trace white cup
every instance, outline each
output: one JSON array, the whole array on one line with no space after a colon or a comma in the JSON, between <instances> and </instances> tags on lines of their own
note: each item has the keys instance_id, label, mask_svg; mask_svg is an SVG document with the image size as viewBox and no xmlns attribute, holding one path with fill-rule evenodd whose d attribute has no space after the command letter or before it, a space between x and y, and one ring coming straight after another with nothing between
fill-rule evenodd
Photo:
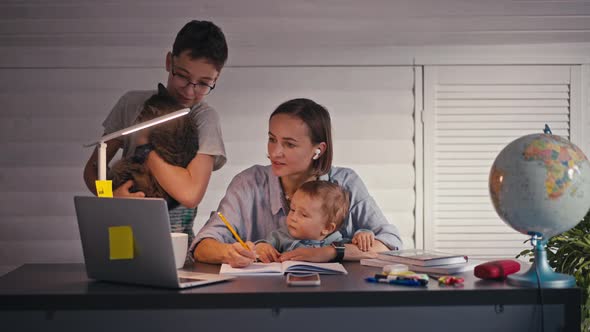
<instances>
[{"instance_id":1,"label":"white cup","mask_svg":"<svg viewBox=\"0 0 590 332\"><path fill-rule=\"evenodd\" d=\"M171 233L172 242L175 261L176 268L178 269L182 268L185 262L186 257L188 248L188 235L185 233Z\"/></svg>"}]
</instances>

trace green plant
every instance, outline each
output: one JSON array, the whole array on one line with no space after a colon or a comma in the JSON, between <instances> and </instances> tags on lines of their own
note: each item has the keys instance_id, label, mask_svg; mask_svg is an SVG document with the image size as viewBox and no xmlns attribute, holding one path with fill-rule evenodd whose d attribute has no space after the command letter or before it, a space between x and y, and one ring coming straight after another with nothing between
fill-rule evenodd
<instances>
[{"instance_id":1,"label":"green plant","mask_svg":"<svg viewBox=\"0 0 590 332\"><path fill-rule=\"evenodd\" d=\"M576 280L577 286L581 288L583 292L582 303L582 331L590 331L590 299L589 295L590 291L590 212L589 210L583 220L575 227L561 234L551 237L547 243L547 258L550 266L554 268L556 272L569 274L574 276ZM521 252L517 257L524 256L533 257L533 249L528 249Z\"/></svg>"}]
</instances>

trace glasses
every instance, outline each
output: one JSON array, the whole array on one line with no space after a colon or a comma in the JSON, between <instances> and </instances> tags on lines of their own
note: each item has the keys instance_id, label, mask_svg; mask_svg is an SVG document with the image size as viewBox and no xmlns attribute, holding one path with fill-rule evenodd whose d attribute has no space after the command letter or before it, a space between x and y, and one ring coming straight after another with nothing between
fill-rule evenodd
<instances>
[{"instance_id":1,"label":"glasses","mask_svg":"<svg viewBox=\"0 0 590 332\"><path fill-rule=\"evenodd\" d=\"M192 85L193 91L194 89L195 94L202 95L208 95L215 87L215 83L211 86L203 82L194 82L190 81L190 78L182 74L176 72L174 66L174 61L172 60L171 72L173 79L176 84L182 88L186 88L187 86Z\"/></svg>"}]
</instances>

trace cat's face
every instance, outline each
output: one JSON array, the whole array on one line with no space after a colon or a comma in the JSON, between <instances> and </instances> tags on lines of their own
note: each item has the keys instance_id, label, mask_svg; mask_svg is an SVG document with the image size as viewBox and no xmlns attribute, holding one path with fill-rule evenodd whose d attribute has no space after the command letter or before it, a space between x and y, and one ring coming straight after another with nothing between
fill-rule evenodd
<instances>
[{"instance_id":1,"label":"cat's face","mask_svg":"<svg viewBox=\"0 0 590 332\"><path fill-rule=\"evenodd\" d=\"M178 110L179 109L163 108L158 108L150 106L146 106L139 115L137 119L137 123L142 122L154 119L155 118L171 113Z\"/></svg>"},{"instance_id":2,"label":"cat's face","mask_svg":"<svg viewBox=\"0 0 590 332\"><path fill-rule=\"evenodd\" d=\"M144 104L142 112L138 115L137 121L138 123L153 119L173 112L178 110L182 108L182 104L181 106L168 91L165 86L160 83L158 85L158 89L157 93L151 96Z\"/></svg>"}]
</instances>

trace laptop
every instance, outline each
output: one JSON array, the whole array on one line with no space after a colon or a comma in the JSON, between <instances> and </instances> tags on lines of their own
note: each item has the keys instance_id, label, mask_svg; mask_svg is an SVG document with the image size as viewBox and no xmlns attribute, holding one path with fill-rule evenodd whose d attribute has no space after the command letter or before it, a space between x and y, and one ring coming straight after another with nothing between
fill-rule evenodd
<instances>
[{"instance_id":1,"label":"laptop","mask_svg":"<svg viewBox=\"0 0 590 332\"><path fill-rule=\"evenodd\" d=\"M97 280L171 288L185 288L215 283L231 279L231 277L215 274L180 271L176 269L172 244L170 224L166 201L158 198L104 198L80 196L75 196L74 201L86 268L88 277ZM131 229L133 248L131 256L119 257L113 256L113 249L111 241L115 241L109 234L109 227L128 226L123 228L127 230Z\"/></svg>"}]
</instances>

